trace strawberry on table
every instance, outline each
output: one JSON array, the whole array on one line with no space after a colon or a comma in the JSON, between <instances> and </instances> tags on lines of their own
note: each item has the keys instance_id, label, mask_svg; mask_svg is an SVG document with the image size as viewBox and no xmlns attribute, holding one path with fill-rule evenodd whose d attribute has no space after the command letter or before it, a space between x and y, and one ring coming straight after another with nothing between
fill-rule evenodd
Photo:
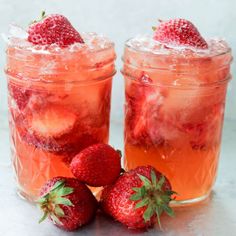
<instances>
[{"instance_id":1,"label":"strawberry on table","mask_svg":"<svg viewBox=\"0 0 236 236\"><path fill-rule=\"evenodd\" d=\"M192 47L200 49L206 49L208 48L208 44L200 34L196 27L189 21L184 19L170 19L172 20L162 21L160 23L157 27L154 27L155 31L154 36L153 38L158 41L167 45L178 46L183 46Z\"/></svg>"},{"instance_id":2,"label":"strawberry on table","mask_svg":"<svg viewBox=\"0 0 236 236\"><path fill-rule=\"evenodd\" d=\"M149 166L140 166L123 174L114 184L105 188L102 193L101 202L102 209L116 220L133 229L144 229L153 226L156 221L157 220L161 229L160 216L165 211L168 215L173 216L173 210L169 207L169 203L172 199L171 195L175 193L172 190L171 185L167 178L164 176L153 167Z\"/></svg>"},{"instance_id":3,"label":"strawberry on table","mask_svg":"<svg viewBox=\"0 0 236 236\"><path fill-rule=\"evenodd\" d=\"M56 14L45 15L45 12L42 12L42 16L40 21L34 21L30 26L28 30L28 41L38 45L46 45L57 44L62 47L65 47L74 43L84 43L84 42L80 35L76 30L71 24L66 17L62 15Z\"/></svg>"},{"instance_id":4,"label":"strawberry on table","mask_svg":"<svg viewBox=\"0 0 236 236\"><path fill-rule=\"evenodd\" d=\"M69 231L75 230L84 225L88 223L94 218L97 208L97 202L95 198L87 186L82 183L78 180L73 178L55 177L47 182L41 189L41 196L38 202L41 209L44 213L43 217L38 221L41 222L48 217L54 222L56 226Z\"/></svg>"},{"instance_id":5,"label":"strawberry on table","mask_svg":"<svg viewBox=\"0 0 236 236\"><path fill-rule=\"evenodd\" d=\"M112 184L119 176L121 171L121 156L119 151L117 151L109 145L104 143L100 143L88 147L82 151L72 159L70 166L71 171L76 178L85 183L91 186L96 187L104 186Z\"/></svg>"}]
</instances>

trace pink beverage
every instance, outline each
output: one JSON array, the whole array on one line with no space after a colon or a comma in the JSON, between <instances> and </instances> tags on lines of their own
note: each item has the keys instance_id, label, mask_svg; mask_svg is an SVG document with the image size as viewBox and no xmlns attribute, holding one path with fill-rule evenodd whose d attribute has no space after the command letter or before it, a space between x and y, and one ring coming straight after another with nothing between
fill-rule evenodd
<instances>
[{"instance_id":1,"label":"pink beverage","mask_svg":"<svg viewBox=\"0 0 236 236\"><path fill-rule=\"evenodd\" d=\"M35 200L38 196L40 187L49 179L56 176L72 177L69 165L73 156L86 147L92 144L102 142L107 143L109 138L109 121L112 78L115 73L114 59L115 60L114 44L106 37L93 33L81 34L84 44L76 43L62 48L56 45L44 46L35 45L27 41L22 30L16 27L13 31L20 32L20 36L14 35L10 38L6 52L7 56L6 73L8 81L9 97L9 118L11 134L11 140L12 158L20 195L30 200Z\"/></svg>"},{"instance_id":2,"label":"pink beverage","mask_svg":"<svg viewBox=\"0 0 236 236\"><path fill-rule=\"evenodd\" d=\"M123 60L124 66L122 71L124 76L126 101L125 106L125 169L131 169L140 165L152 165L165 175L171 182L173 190L177 192L176 204L193 203L204 199L209 195L216 178L221 141L227 83L230 79L231 50L223 40L208 40L208 49L202 50L192 50L182 47L167 47L148 36L140 36L126 41Z\"/></svg>"}]
</instances>

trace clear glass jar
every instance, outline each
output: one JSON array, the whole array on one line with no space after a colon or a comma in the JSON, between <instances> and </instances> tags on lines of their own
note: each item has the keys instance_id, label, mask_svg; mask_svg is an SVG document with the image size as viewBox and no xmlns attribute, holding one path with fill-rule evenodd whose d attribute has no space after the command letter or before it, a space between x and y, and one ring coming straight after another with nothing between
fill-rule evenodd
<instances>
[{"instance_id":1,"label":"clear glass jar","mask_svg":"<svg viewBox=\"0 0 236 236\"><path fill-rule=\"evenodd\" d=\"M230 65L232 58L230 48L222 42L213 40L209 42L209 51L196 52L185 50L162 48L154 42L150 43L151 39L143 40L137 43L138 39L132 39L126 42L123 60L124 64L122 72L125 80L125 94L126 98L125 107L125 169L131 169L141 165L152 165L165 175L171 182L173 190L177 192L175 204L183 204L196 202L205 199L210 193L216 178L220 149L227 85L230 78Z\"/></svg>"},{"instance_id":2,"label":"clear glass jar","mask_svg":"<svg viewBox=\"0 0 236 236\"><path fill-rule=\"evenodd\" d=\"M31 45L20 39L13 39L6 50L7 56L6 73L8 81L9 99L9 120L11 135L11 141L12 159L20 195L32 201L37 199L40 187L49 179L56 176L72 177L69 167L72 157L84 148L92 144L100 142L107 143L109 138L109 124L112 78L115 73L114 59L115 60L114 44L101 36L92 34L84 35L86 45L73 45L63 49L53 47L45 48Z\"/></svg>"}]
</instances>

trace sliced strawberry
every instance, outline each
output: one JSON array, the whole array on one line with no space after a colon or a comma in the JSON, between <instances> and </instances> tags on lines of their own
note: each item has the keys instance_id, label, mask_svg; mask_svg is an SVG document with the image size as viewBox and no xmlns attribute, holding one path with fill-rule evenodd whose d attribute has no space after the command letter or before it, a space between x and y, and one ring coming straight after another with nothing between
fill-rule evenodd
<instances>
[{"instance_id":1,"label":"sliced strawberry","mask_svg":"<svg viewBox=\"0 0 236 236\"><path fill-rule=\"evenodd\" d=\"M207 43L204 39L200 34L196 27L189 21L184 19L170 19L172 20L165 21L161 21L161 23L156 27L154 35L154 39L158 41L167 45L178 46L183 46L192 47L200 49L207 49L208 47Z\"/></svg>"},{"instance_id":2,"label":"sliced strawberry","mask_svg":"<svg viewBox=\"0 0 236 236\"><path fill-rule=\"evenodd\" d=\"M57 14L53 14L46 16L44 11L42 14L42 19L31 24L28 30L28 41L38 45L46 45L57 44L62 47L63 47L76 43L84 43L84 42L80 35L76 30L71 24L67 18L62 15Z\"/></svg>"},{"instance_id":3,"label":"sliced strawberry","mask_svg":"<svg viewBox=\"0 0 236 236\"><path fill-rule=\"evenodd\" d=\"M22 114L17 118L16 123L18 131L23 139L28 143L44 150L56 153L62 153L66 150L71 151L71 142L73 142L77 135L77 132L72 132L76 129L77 123L77 119L76 115L72 112L61 107L56 105L48 105L38 110L34 110L33 114L29 113L26 117Z\"/></svg>"},{"instance_id":4,"label":"sliced strawberry","mask_svg":"<svg viewBox=\"0 0 236 236\"><path fill-rule=\"evenodd\" d=\"M50 105L33 114L29 121L30 127L32 132L36 135L40 137L46 138L50 137L51 138L57 138L71 131L75 125L77 117L74 113L67 110L63 107L58 106L54 105Z\"/></svg>"},{"instance_id":5,"label":"sliced strawberry","mask_svg":"<svg viewBox=\"0 0 236 236\"><path fill-rule=\"evenodd\" d=\"M207 124L203 122L201 123L186 123L182 125L183 129L184 132L189 135L190 141L190 145L191 145L193 149L204 149L206 146L206 142Z\"/></svg>"},{"instance_id":6,"label":"sliced strawberry","mask_svg":"<svg viewBox=\"0 0 236 236\"><path fill-rule=\"evenodd\" d=\"M16 125L17 130L23 140L29 144L46 151L54 153L58 155L63 155L65 163L69 164L73 156L85 148L93 144L101 142L106 142L108 129L103 127L99 127L95 128L90 125L85 124L86 120L80 120L80 115L75 113L72 111L60 106L54 104L50 104L43 107L39 110L34 110L34 114L27 114L27 116L22 114L18 115L15 119Z\"/></svg>"},{"instance_id":7,"label":"sliced strawberry","mask_svg":"<svg viewBox=\"0 0 236 236\"><path fill-rule=\"evenodd\" d=\"M15 85L11 83L9 83L8 86L8 90L11 97L12 98L13 98L16 103L16 104L19 109L20 110L24 110L26 106L27 105L29 100L32 93L32 91L28 89L23 88Z\"/></svg>"},{"instance_id":8,"label":"sliced strawberry","mask_svg":"<svg viewBox=\"0 0 236 236\"><path fill-rule=\"evenodd\" d=\"M153 81L147 75L143 74L138 81L141 83L134 82L127 88L126 93L126 102L127 100L126 109L126 127L127 131L126 134L130 133L132 137L129 137L133 143L143 144L147 145L153 143L159 144L162 137L155 137L156 140L151 139L149 133L150 131L149 120L153 113L156 113L159 108L160 104L159 100L161 97L160 93L149 84Z\"/></svg>"},{"instance_id":9,"label":"sliced strawberry","mask_svg":"<svg viewBox=\"0 0 236 236\"><path fill-rule=\"evenodd\" d=\"M199 149L203 150L213 145L219 145L221 136L222 122L224 110L224 104L220 103L221 104L213 104L210 106L202 107L202 109L197 113L201 112L202 116L197 121L192 120L198 115L196 114L195 113L194 117L190 118L188 123L179 123L181 132L187 136L190 144L193 149Z\"/></svg>"}]
</instances>

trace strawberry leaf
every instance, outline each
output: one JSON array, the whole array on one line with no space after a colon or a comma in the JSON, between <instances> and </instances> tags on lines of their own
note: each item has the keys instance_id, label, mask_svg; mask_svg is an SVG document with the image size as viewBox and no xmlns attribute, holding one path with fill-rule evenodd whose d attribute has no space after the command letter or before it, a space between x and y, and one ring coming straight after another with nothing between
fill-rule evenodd
<instances>
[{"instance_id":1,"label":"strawberry leaf","mask_svg":"<svg viewBox=\"0 0 236 236\"><path fill-rule=\"evenodd\" d=\"M60 189L57 191L57 196L61 196L60 197L66 196L72 193L73 193L74 189L72 188L66 187L64 187Z\"/></svg>"},{"instance_id":2,"label":"strawberry leaf","mask_svg":"<svg viewBox=\"0 0 236 236\"><path fill-rule=\"evenodd\" d=\"M149 199L147 198L145 198L139 202L135 205L135 209L136 209L140 208L149 204Z\"/></svg>"},{"instance_id":3,"label":"strawberry leaf","mask_svg":"<svg viewBox=\"0 0 236 236\"><path fill-rule=\"evenodd\" d=\"M143 185L141 188L132 188L133 190L134 191L142 197L144 197L146 193L146 189Z\"/></svg>"},{"instance_id":4,"label":"strawberry leaf","mask_svg":"<svg viewBox=\"0 0 236 236\"><path fill-rule=\"evenodd\" d=\"M43 204L47 201L49 194L46 194L46 195L40 198L36 201L36 203Z\"/></svg>"},{"instance_id":5,"label":"strawberry leaf","mask_svg":"<svg viewBox=\"0 0 236 236\"><path fill-rule=\"evenodd\" d=\"M140 192L140 188L136 187L132 188L132 190L136 192Z\"/></svg>"},{"instance_id":6,"label":"strawberry leaf","mask_svg":"<svg viewBox=\"0 0 236 236\"><path fill-rule=\"evenodd\" d=\"M56 190L60 188L64 185L65 181L61 180L59 181L57 181L54 185L50 191L51 192Z\"/></svg>"},{"instance_id":7,"label":"strawberry leaf","mask_svg":"<svg viewBox=\"0 0 236 236\"><path fill-rule=\"evenodd\" d=\"M38 222L39 223L43 222L48 216L48 212L44 212L43 216L41 218Z\"/></svg>"},{"instance_id":8,"label":"strawberry leaf","mask_svg":"<svg viewBox=\"0 0 236 236\"><path fill-rule=\"evenodd\" d=\"M143 183L145 187L149 188L151 184L151 181L146 177L142 175L138 174L139 177Z\"/></svg>"},{"instance_id":9,"label":"strawberry leaf","mask_svg":"<svg viewBox=\"0 0 236 236\"><path fill-rule=\"evenodd\" d=\"M173 209L166 205L163 205L163 209L169 216L174 217L175 214L174 213Z\"/></svg>"},{"instance_id":10,"label":"strawberry leaf","mask_svg":"<svg viewBox=\"0 0 236 236\"><path fill-rule=\"evenodd\" d=\"M163 202L168 204L171 200L171 197L167 195L164 195L160 196L160 198Z\"/></svg>"},{"instance_id":11,"label":"strawberry leaf","mask_svg":"<svg viewBox=\"0 0 236 236\"><path fill-rule=\"evenodd\" d=\"M54 222L55 223L59 225L62 225L62 223L55 214L51 214L50 216L51 218Z\"/></svg>"},{"instance_id":12,"label":"strawberry leaf","mask_svg":"<svg viewBox=\"0 0 236 236\"><path fill-rule=\"evenodd\" d=\"M132 195L131 194L130 200L135 201L140 200L142 197L140 193L136 193Z\"/></svg>"},{"instance_id":13,"label":"strawberry leaf","mask_svg":"<svg viewBox=\"0 0 236 236\"><path fill-rule=\"evenodd\" d=\"M157 182L157 180L155 172L152 170L151 171L151 177L152 183L156 188Z\"/></svg>"},{"instance_id":14,"label":"strawberry leaf","mask_svg":"<svg viewBox=\"0 0 236 236\"><path fill-rule=\"evenodd\" d=\"M143 217L145 222L149 221L153 215L154 213L154 209L152 205L150 203L145 211L144 210Z\"/></svg>"},{"instance_id":15,"label":"strawberry leaf","mask_svg":"<svg viewBox=\"0 0 236 236\"><path fill-rule=\"evenodd\" d=\"M55 198L54 203L55 204L61 204L67 206L73 206L72 202L70 200L66 198L58 197L60 198Z\"/></svg>"},{"instance_id":16,"label":"strawberry leaf","mask_svg":"<svg viewBox=\"0 0 236 236\"><path fill-rule=\"evenodd\" d=\"M162 175L160 179L157 184L157 189L161 190L163 185L165 181L165 177Z\"/></svg>"},{"instance_id":17,"label":"strawberry leaf","mask_svg":"<svg viewBox=\"0 0 236 236\"><path fill-rule=\"evenodd\" d=\"M57 205L58 206L56 206L54 211L56 216L59 217L64 217L65 215L63 210Z\"/></svg>"},{"instance_id":18,"label":"strawberry leaf","mask_svg":"<svg viewBox=\"0 0 236 236\"><path fill-rule=\"evenodd\" d=\"M142 197L144 197L146 193L146 189L143 185L140 189L140 193Z\"/></svg>"}]
</instances>

